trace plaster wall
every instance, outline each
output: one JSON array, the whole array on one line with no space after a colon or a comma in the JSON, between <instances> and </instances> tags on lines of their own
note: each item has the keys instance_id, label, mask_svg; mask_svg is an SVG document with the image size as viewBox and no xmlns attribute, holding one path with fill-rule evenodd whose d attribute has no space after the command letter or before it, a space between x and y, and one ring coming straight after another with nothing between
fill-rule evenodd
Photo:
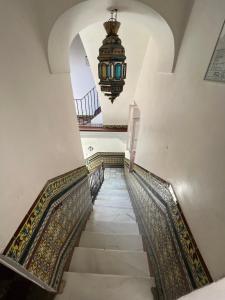
<instances>
[{"instance_id":1,"label":"plaster wall","mask_svg":"<svg viewBox=\"0 0 225 300\"><path fill-rule=\"evenodd\" d=\"M191 15L182 44L174 74L164 74L156 71L159 60L157 45L150 39L136 93L135 100L141 111L141 122L136 157L136 163L170 182L174 187L182 209L200 250L212 276L215 280L225 276L225 262L224 258L225 242L225 203L224 199L225 165L224 155L225 149L224 129L225 125L225 103L224 99L225 85L220 83L204 81L204 77L220 31L225 18L225 0L196 0Z\"/></svg>"},{"instance_id":2,"label":"plaster wall","mask_svg":"<svg viewBox=\"0 0 225 300\"><path fill-rule=\"evenodd\" d=\"M39 30L34 1L28 0L15 1L11 0L2 0L0 4L0 39L1 43L0 62L0 137L1 144L0 151L0 231L0 252L4 249L46 182L49 179L83 165L83 157L79 134L75 119L75 112L69 74L54 75L50 74L43 44Z\"/></svg>"},{"instance_id":3,"label":"plaster wall","mask_svg":"<svg viewBox=\"0 0 225 300\"><path fill-rule=\"evenodd\" d=\"M92 75L91 69L86 57L86 53L82 42L79 35L77 35L73 41L73 42L70 49L70 71L72 86L73 93L74 99L79 99L85 96L95 85L94 79Z\"/></svg>"},{"instance_id":4,"label":"plaster wall","mask_svg":"<svg viewBox=\"0 0 225 300\"><path fill-rule=\"evenodd\" d=\"M86 158L98 152L125 152L126 147L127 133L113 132L80 132L81 138L84 156ZM91 147L89 146L93 147L93 150L91 151L87 148Z\"/></svg>"},{"instance_id":5,"label":"plaster wall","mask_svg":"<svg viewBox=\"0 0 225 300\"><path fill-rule=\"evenodd\" d=\"M183 297L179 298L181 300L203 300L201 299L208 300L214 299L218 300L222 300L224 299L225 291L225 279L221 279L221 280L206 286L191 293Z\"/></svg>"}]
</instances>

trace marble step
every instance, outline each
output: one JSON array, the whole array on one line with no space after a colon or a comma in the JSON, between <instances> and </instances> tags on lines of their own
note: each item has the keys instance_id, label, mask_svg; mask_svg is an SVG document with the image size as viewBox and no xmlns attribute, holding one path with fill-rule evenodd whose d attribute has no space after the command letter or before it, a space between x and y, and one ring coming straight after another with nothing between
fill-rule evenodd
<instances>
[{"instance_id":1,"label":"marble step","mask_svg":"<svg viewBox=\"0 0 225 300\"><path fill-rule=\"evenodd\" d=\"M94 206L93 211L90 216L89 218L90 220L99 221L118 222L122 223L123 222L127 222L136 223L136 220L135 215L133 211L133 209L125 208L118 208L98 206Z\"/></svg>"},{"instance_id":2,"label":"marble step","mask_svg":"<svg viewBox=\"0 0 225 300\"><path fill-rule=\"evenodd\" d=\"M113 185L107 186L102 185L100 192L101 193L110 194L112 191L114 194L129 195L127 188L120 188L122 189L115 187L111 186Z\"/></svg>"},{"instance_id":3,"label":"marble step","mask_svg":"<svg viewBox=\"0 0 225 300\"><path fill-rule=\"evenodd\" d=\"M101 198L97 198L95 201L94 205L97 206L111 207L120 208L128 208L132 209L132 205L130 201L128 200L121 200L116 198L114 199L108 199L106 200Z\"/></svg>"},{"instance_id":4,"label":"marble step","mask_svg":"<svg viewBox=\"0 0 225 300\"><path fill-rule=\"evenodd\" d=\"M130 201L130 198L128 194L116 194L116 195L113 193L104 193L99 192L97 196L97 198L106 199L106 200L110 199L108 200L112 199L111 200L117 199L119 200Z\"/></svg>"},{"instance_id":5,"label":"marble step","mask_svg":"<svg viewBox=\"0 0 225 300\"><path fill-rule=\"evenodd\" d=\"M150 276L149 272L147 256L145 252L139 251L128 251L108 250L88 248L76 247L71 262L69 270L71 272L86 273L109 274L119 275L140 276Z\"/></svg>"},{"instance_id":6,"label":"marble step","mask_svg":"<svg viewBox=\"0 0 225 300\"><path fill-rule=\"evenodd\" d=\"M96 201L104 201L106 203L110 202L113 203L120 203L127 204L131 205L131 202L130 198L117 197L111 196L107 196L105 197L101 196L97 196L96 200L95 201L96 204Z\"/></svg>"},{"instance_id":7,"label":"marble step","mask_svg":"<svg viewBox=\"0 0 225 300\"><path fill-rule=\"evenodd\" d=\"M103 192L104 191L98 193L99 198L100 196L103 197L104 195L108 197L111 197L116 198L114 197L118 198L117 197L119 198L130 199L129 194L127 193L115 193Z\"/></svg>"},{"instance_id":8,"label":"marble step","mask_svg":"<svg viewBox=\"0 0 225 300\"><path fill-rule=\"evenodd\" d=\"M101 190L99 191L109 193L111 191L112 191L119 194L121 193L122 194L127 194L128 192L127 187L122 187L114 185L113 184L111 181L108 185L103 183L101 187Z\"/></svg>"},{"instance_id":9,"label":"marble step","mask_svg":"<svg viewBox=\"0 0 225 300\"><path fill-rule=\"evenodd\" d=\"M108 184L103 184L102 187L102 191L106 191L106 192L110 190L116 191L115 190L122 192L127 192L127 188L126 186L116 185L112 184L114 183L110 183Z\"/></svg>"},{"instance_id":10,"label":"marble step","mask_svg":"<svg viewBox=\"0 0 225 300\"><path fill-rule=\"evenodd\" d=\"M79 245L81 247L94 248L103 249L120 250L139 251L143 251L143 246L142 239L141 235L127 235L109 234L99 233L93 232L83 231L81 237Z\"/></svg>"},{"instance_id":11,"label":"marble step","mask_svg":"<svg viewBox=\"0 0 225 300\"><path fill-rule=\"evenodd\" d=\"M124 276L112 275L90 274L79 273L65 272L63 278L65 281L65 285L63 293L56 296L54 300L107 300L153 300L153 296L151 292L151 287L155 286L153 278Z\"/></svg>"},{"instance_id":12,"label":"marble step","mask_svg":"<svg viewBox=\"0 0 225 300\"><path fill-rule=\"evenodd\" d=\"M114 199L118 198L116 199L130 200L130 197L128 193L116 193L118 192L114 193L113 190L111 193L107 192L99 192L97 197L99 198L108 199Z\"/></svg>"},{"instance_id":13,"label":"marble step","mask_svg":"<svg viewBox=\"0 0 225 300\"><path fill-rule=\"evenodd\" d=\"M115 234L130 234L139 235L139 229L137 223L130 223L108 222L100 221L94 222L96 221L89 220L86 225L86 231L93 232Z\"/></svg>"},{"instance_id":14,"label":"marble step","mask_svg":"<svg viewBox=\"0 0 225 300\"><path fill-rule=\"evenodd\" d=\"M96 208L94 205L93 210L93 212L97 214L114 215L119 213L124 214L128 214L132 216L134 216L134 213L132 208L119 208L115 207L113 208L96 206Z\"/></svg>"}]
</instances>

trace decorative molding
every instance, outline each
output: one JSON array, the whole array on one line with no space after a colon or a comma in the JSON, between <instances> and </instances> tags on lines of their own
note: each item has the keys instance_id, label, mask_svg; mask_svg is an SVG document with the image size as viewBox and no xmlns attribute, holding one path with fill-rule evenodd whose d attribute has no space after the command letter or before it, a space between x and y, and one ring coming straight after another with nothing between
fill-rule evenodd
<instances>
[{"instance_id":1,"label":"decorative molding","mask_svg":"<svg viewBox=\"0 0 225 300\"><path fill-rule=\"evenodd\" d=\"M121 152L98 152L94 154L86 159L86 165L89 171L90 172L91 172L101 165L103 162L104 166L104 167L108 167L112 168L115 167L119 168L123 168L124 164L125 153Z\"/></svg>"},{"instance_id":2,"label":"decorative molding","mask_svg":"<svg viewBox=\"0 0 225 300\"><path fill-rule=\"evenodd\" d=\"M19 264L34 276L53 289L57 289L66 261L75 242L75 238L92 207L91 200L90 189L88 179L88 169L84 166L52 179L48 181L29 211L3 253L3 255Z\"/></svg>"},{"instance_id":3,"label":"decorative molding","mask_svg":"<svg viewBox=\"0 0 225 300\"><path fill-rule=\"evenodd\" d=\"M158 289L166 299L176 299L190 292L195 288L199 288L211 282L212 279L192 235L171 185L167 182L139 166L135 164L133 172L129 172L129 160L125 159L125 171L128 187L135 210L142 232L145 241L147 245L147 249L155 276Z\"/></svg>"},{"instance_id":4,"label":"decorative molding","mask_svg":"<svg viewBox=\"0 0 225 300\"><path fill-rule=\"evenodd\" d=\"M127 132L128 130L128 126L126 125L111 125L93 124L89 124L85 125L80 125L79 128L80 131L85 131L102 132Z\"/></svg>"}]
</instances>

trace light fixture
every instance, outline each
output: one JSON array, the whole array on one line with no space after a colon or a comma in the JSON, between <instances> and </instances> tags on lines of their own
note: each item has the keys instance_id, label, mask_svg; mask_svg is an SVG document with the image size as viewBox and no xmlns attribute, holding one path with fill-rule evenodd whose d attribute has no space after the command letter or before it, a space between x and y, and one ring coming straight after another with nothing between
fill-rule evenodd
<instances>
[{"instance_id":1,"label":"light fixture","mask_svg":"<svg viewBox=\"0 0 225 300\"><path fill-rule=\"evenodd\" d=\"M115 98L117 98L123 90L123 87L125 83L127 65L125 62L126 57L125 54L125 50L117 33L119 29L121 23L117 21L117 9L113 9L111 12L111 17L108 21L103 24L107 33L106 37L103 41L103 45L100 47L99 52L98 60L99 60L98 68L98 72L100 81L101 91L107 96L108 96L112 103L114 102Z\"/></svg>"}]
</instances>

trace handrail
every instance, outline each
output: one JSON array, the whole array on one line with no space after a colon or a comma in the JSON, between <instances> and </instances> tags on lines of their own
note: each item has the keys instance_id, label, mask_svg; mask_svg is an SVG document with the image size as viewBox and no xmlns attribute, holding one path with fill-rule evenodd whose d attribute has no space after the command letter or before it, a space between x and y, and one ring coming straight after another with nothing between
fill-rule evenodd
<instances>
[{"instance_id":1,"label":"handrail","mask_svg":"<svg viewBox=\"0 0 225 300\"><path fill-rule=\"evenodd\" d=\"M93 170L89 173L89 179L90 189L92 201L93 204L101 187L104 180L104 164L103 162L99 165Z\"/></svg>"},{"instance_id":2,"label":"handrail","mask_svg":"<svg viewBox=\"0 0 225 300\"><path fill-rule=\"evenodd\" d=\"M87 96L90 92L91 91L97 88L96 87L95 85L94 87L87 92L82 98L77 98L74 100L81 100Z\"/></svg>"},{"instance_id":3,"label":"handrail","mask_svg":"<svg viewBox=\"0 0 225 300\"><path fill-rule=\"evenodd\" d=\"M90 91L81 98L77 99L74 99L76 107L78 121L79 125L86 125L91 123L91 120L101 112L101 109L99 101L98 93L96 87L93 87Z\"/></svg>"}]
</instances>

